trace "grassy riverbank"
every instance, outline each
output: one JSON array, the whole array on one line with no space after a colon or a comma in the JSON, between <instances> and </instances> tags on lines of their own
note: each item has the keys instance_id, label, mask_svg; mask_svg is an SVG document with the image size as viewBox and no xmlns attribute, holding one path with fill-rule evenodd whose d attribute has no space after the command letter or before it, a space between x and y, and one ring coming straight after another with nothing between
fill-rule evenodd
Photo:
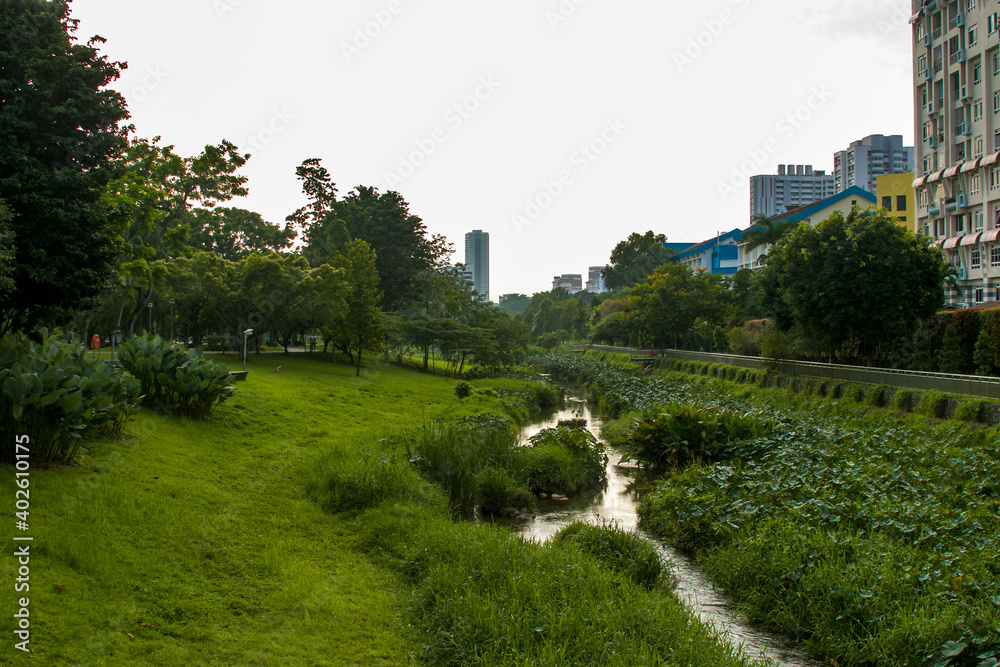
<instances>
[{"instance_id":1,"label":"grassy riverbank","mask_svg":"<svg viewBox=\"0 0 1000 667\"><path fill-rule=\"evenodd\" d=\"M585 359L552 358L544 369L589 382L590 391L617 420L606 424L615 437L627 440L635 411L674 401L743 414L754 410L774 417L777 423L766 436L726 445L724 459L667 471L655 491L644 498L640 511L643 527L696 554L711 578L744 605L749 617L803 641L808 648L843 665L955 666L994 667L1000 664L1000 518L1000 430L857 402L856 397L811 396L706 377L656 373L645 376Z\"/></svg>"},{"instance_id":2,"label":"grassy riverbank","mask_svg":"<svg viewBox=\"0 0 1000 667\"><path fill-rule=\"evenodd\" d=\"M129 425L124 439L94 443L75 467L31 471L29 530L18 534L32 536L30 570L31 648L39 665L338 665L473 664L533 664L560 656L590 655L591 664L700 664L694 656L710 656L717 665L742 665L666 594L643 590L573 548L550 549L527 543L499 529L452 522L443 491L413 476L408 480L424 491L408 500L395 495L360 511L329 513L307 495L307 483L318 475L320 461L358 457L358 442L379 442L378 434L481 412L522 415L531 409L488 380L471 383L486 389L472 402L455 397L455 380L390 367L372 368L357 380L351 367L305 356L250 358L250 380L206 422L192 422L143 411ZM0 653L0 663L18 664L28 659L9 646ZM0 558L0 577L14 581L17 562ZM0 538L11 544L15 518L8 513ZM503 600L512 604L507 620L484 622L484 615L503 616ZM0 471L13 503L14 471ZM13 593L5 598L3 612L11 620L16 605ZM579 634L583 638L571 652L566 643Z\"/></svg>"}]
</instances>

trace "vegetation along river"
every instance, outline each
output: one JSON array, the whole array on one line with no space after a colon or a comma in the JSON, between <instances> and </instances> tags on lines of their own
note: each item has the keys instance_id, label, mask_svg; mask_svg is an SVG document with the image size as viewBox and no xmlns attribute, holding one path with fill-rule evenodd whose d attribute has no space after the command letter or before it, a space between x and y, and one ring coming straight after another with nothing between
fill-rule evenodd
<instances>
[{"instance_id":1,"label":"vegetation along river","mask_svg":"<svg viewBox=\"0 0 1000 667\"><path fill-rule=\"evenodd\" d=\"M610 449L606 485L603 490L581 494L567 501L540 500L538 514L528 520L517 520L508 525L526 538L542 542L548 541L561 529L574 521L581 520L597 525L613 522L620 528L640 533L657 544L662 557L672 572L676 584L675 594L704 621L722 631L731 643L742 648L751 657L765 656L781 667L823 667L821 663L792 647L780 636L749 626L734 610L734 605L704 577L694 560L638 529L636 501L643 474L640 469L627 463L620 463L621 453ZM544 429L556 427L561 420L585 419L588 428L596 437L600 437L601 420L592 413L581 395L570 395L561 410L544 420L525 428L521 435L524 441Z\"/></svg>"}]
</instances>

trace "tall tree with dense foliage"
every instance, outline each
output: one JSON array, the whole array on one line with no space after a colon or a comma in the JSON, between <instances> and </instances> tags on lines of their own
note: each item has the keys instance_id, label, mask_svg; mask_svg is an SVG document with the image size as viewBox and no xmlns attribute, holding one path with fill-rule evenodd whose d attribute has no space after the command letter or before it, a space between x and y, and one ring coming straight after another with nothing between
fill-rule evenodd
<instances>
[{"instance_id":1,"label":"tall tree with dense foliage","mask_svg":"<svg viewBox=\"0 0 1000 667\"><path fill-rule=\"evenodd\" d=\"M618 243L611 254L609 266L605 267L603 274L607 288L613 290L630 287L643 280L661 266L669 262L676 253L664 245L667 241L665 235L648 231L644 234L633 233L624 241Z\"/></svg>"},{"instance_id":2,"label":"tall tree with dense foliage","mask_svg":"<svg viewBox=\"0 0 1000 667\"><path fill-rule=\"evenodd\" d=\"M629 300L629 327L642 343L657 346L673 346L700 321L714 325L723 319L731 297L724 277L704 271L694 271L687 266L671 264L662 267L636 286Z\"/></svg>"},{"instance_id":3,"label":"tall tree with dense foliage","mask_svg":"<svg viewBox=\"0 0 1000 667\"><path fill-rule=\"evenodd\" d=\"M336 258L335 263L344 270L344 275L347 285L345 298L346 306L344 311L337 321L337 327L349 353L355 354L356 375L360 376L362 357L363 352L376 352L380 350L384 340L384 330L381 317L380 306L382 295L379 289L379 274L376 268L376 254L364 240L356 239L346 245L343 253Z\"/></svg>"},{"instance_id":4,"label":"tall tree with dense foliage","mask_svg":"<svg viewBox=\"0 0 1000 667\"><path fill-rule=\"evenodd\" d=\"M192 211L187 220L189 231L188 245L195 249L212 252L230 261L236 261L255 253L281 252L289 248L296 237L296 231L290 227L282 228L267 221L258 213L238 208L217 207L213 208L198 208Z\"/></svg>"},{"instance_id":5,"label":"tall tree with dense foliage","mask_svg":"<svg viewBox=\"0 0 1000 667\"><path fill-rule=\"evenodd\" d=\"M0 331L31 327L46 313L58 308L71 308L100 290L111 274L118 256L119 227L102 203L102 192L116 174L115 161L127 145L127 129L121 123L129 117L123 96L106 87L118 78L126 64L110 61L99 53L100 36L82 44L76 39L77 21L71 18L67 0L1 0L0 5L0 141L0 192L12 216L13 252L11 290L0 294Z\"/></svg>"},{"instance_id":6,"label":"tall tree with dense foliage","mask_svg":"<svg viewBox=\"0 0 1000 667\"><path fill-rule=\"evenodd\" d=\"M763 214L757 214L751 219L752 225L742 236L740 242L748 252L760 246L771 246L778 242L783 236L798 226L799 222L788 220L775 220Z\"/></svg>"},{"instance_id":7,"label":"tall tree with dense foliage","mask_svg":"<svg viewBox=\"0 0 1000 667\"><path fill-rule=\"evenodd\" d=\"M820 346L828 355L839 354L876 361L884 357L893 341L912 334L918 321L933 314L942 304L944 268L940 252L930 246L928 238L918 237L901 227L884 211L856 211L846 217L838 211L814 227L800 225L775 245L762 272L762 283L771 287L768 293L773 301L762 303L765 307L779 312L781 316L772 319L783 330L794 329L814 346Z\"/></svg>"}]
</instances>

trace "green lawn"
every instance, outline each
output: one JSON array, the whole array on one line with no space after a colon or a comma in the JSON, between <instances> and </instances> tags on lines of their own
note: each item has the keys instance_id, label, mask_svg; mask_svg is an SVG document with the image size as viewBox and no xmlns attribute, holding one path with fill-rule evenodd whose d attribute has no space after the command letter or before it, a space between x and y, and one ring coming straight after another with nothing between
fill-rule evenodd
<instances>
[{"instance_id":1,"label":"green lawn","mask_svg":"<svg viewBox=\"0 0 1000 667\"><path fill-rule=\"evenodd\" d=\"M395 573L373 564L355 550L353 530L345 520L326 514L304 496L303 483L322 448L349 447L353 437L374 428L414 424L459 410L452 380L389 367L366 368L362 378L353 378L353 368L295 356L271 355L249 359L250 379L206 422L192 422L143 411L129 423L124 440L93 443L78 467L31 471L30 534L33 538L30 581L31 645L39 665L401 665L420 650L397 605L401 584ZM11 556L0 559L3 580L13 582L17 563ZM0 470L13 507L14 470ZM9 646L0 652L0 663L20 662L20 654ZM14 517L11 508L1 536L12 545ZM14 613L14 594L5 595L6 619Z\"/></svg>"}]
</instances>

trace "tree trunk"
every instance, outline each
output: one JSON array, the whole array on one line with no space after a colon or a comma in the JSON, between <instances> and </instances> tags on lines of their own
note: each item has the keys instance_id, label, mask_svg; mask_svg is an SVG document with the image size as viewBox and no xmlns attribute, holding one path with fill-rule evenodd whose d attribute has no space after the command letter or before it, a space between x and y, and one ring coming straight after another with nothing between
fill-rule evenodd
<instances>
[{"instance_id":1,"label":"tree trunk","mask_svg":"<svg viewBox=\"0 0 1000 667\"><path fill-rule=\"evenodd\" d=\"M362 351L359 345L359 348L357 358L356 373L356 377L360 377L361 364L362 358Z\"/></svg>"}]
</instances>

